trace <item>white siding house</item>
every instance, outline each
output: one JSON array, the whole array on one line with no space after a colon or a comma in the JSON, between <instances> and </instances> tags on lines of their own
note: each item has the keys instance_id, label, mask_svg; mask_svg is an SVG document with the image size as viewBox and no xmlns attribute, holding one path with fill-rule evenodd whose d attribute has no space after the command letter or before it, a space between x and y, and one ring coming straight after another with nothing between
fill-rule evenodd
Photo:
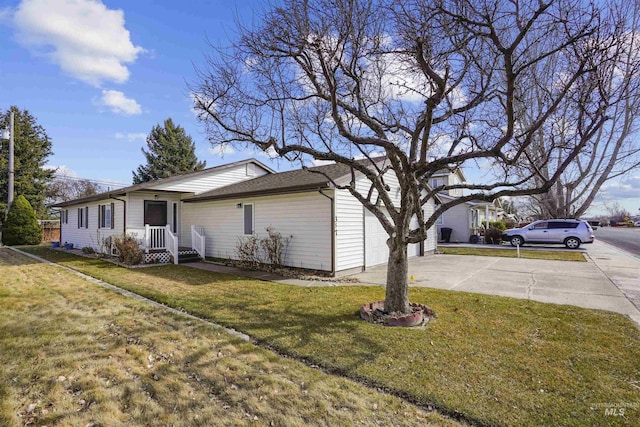
<instances>
[{"instance_id":1,"label":"white siding house","mask_svg":"<svg viewBox=\"0 0 640 427\"><path fill-rule=\"evenodd\" d=\"M240 240L253 234L261 238L267 235L266 227L272 227L285 238L290 238L284 261L286 265L301 268L317 270L330 270L331 262L331 200L316 192L299 193L268 196L242 197L196 203L185 203L183 223L183 234L186 238L186 246L190 246L188 224L197 224L204 227L206 239L206 256L223 259L237 259L236 248ZM253 223L251 227L253 232L245 234L245 217ZM251 207L250 212L245 212L245 207Z\"/></svg>"},{"instance_id":2,"label":"white siding house","mask_svg":"<svg viewBox=\"0 0 640 427\"><path fill-rule=\"evenodd\" d=\"M104 238L111 236L129 234L138 238L147 250L173 250L172 254L177 261L178 248L183 245L182 224L182 199L243 180L250 179L275 172L268 167L254 159L250 159L182 175L157 180L62 203L55 205L61 209L61 243L71 243L77 248L90 247L97 251L110 251L104 244ZM175 243L173 248L167 247L169 241ZM108 226L101 217L109 218Z\"/></svg>"},{"instance_id":3,"label":"white siding house","mask_svg":"<svg viewBox=\"0 0 640 427\"><path fill-rule=\"evenodd\" d=\"M337 274L361 269L388 262L387 234L375 216L367 210L346 189L338 189L335 184L346 183L352 178L349 166L337 164L277 173L255 160L246 160L193 173L129 187L98 195L59 204L68 220L62 221L61 240L79 247L89 246L97 250L104 250L100 243L104 237L126 233L136 236L147 251L168 250L178 262L182 247L197 249L201 256L222 259L237 259L236 249L241 241L249 236L264 237L269 226L289 241L283 264L288 266ZM435 251L435 229L430 229L426 241L408 246L408 256L416 256ZM385 181L395 204L400 205L398 183L394 176L388 176ZM369 191L367 181L362 177L356 180L356 187L363 195ZM426 216L433 212L433 203L424 206ZM104 206L109 206L108 216Z\"/></svg>"},{"instance_id":4,"label":"white siding house","mask_svg":"<svg viewBox=\"0 0 640 427\"><path fill-rule=\"evenodd\" d=\"M388 262L387 234L376 217L346 190L334 188L334 182L339 185L351 176L349 167L342 165L328 165L304 170L298 170L269 175L213 190L184 200L184 214L183 224L197 223L205 228L207 256L235 259L238 242L246 236L246 221L250 221L256 235L264 237L266 228L271 226L284 237L292 236L285 263L289 266L323 271L340 274ZM424 243L409 245L408 256L415 256L435 251L435 230L431 229ZM394 202L399 205L399 186L394 176L385 181L390 187ZM356 188L366 194L368 189L365 178L356 181ZM433 213L433 203L425 206L425 213ZM250 206L252 218L248 219L245 206Z\"/></svg>"}]
</instances>

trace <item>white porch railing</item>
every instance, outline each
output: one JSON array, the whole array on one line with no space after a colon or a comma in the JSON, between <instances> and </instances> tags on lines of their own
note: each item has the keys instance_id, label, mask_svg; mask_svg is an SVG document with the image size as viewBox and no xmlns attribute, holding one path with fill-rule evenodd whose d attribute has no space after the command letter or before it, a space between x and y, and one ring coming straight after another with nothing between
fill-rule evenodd
<instances>
[{"instance_id":1,"label":"white porch railing","mask_svg":"<svg viewBox=\"0 0 640 427\"><path fill-rule=\"evenodd\" d=\"M170 225L166 225L166 250L172 254L175 265L179 263L179 247L178 236L171 231Z\"/></svg>"},{"instance_id":2,"label":"white porch railing","mask_svg":"<svg viewBox=\"0 0 640 427\"><path fill-rule=\"evenodd\" d=\"M204 228L200 226L191 225L191 235L192 249L198 252L198 253L203 260L205 259L205 239Z\"/></svg>"},{"instance_id":3,"label":"white porch railing","mask_svg":"<svg viewBox=\"0 0 640 427\"><path fill-rule=\"evenodd\" d=\"M151 250L166 250L174 257L174 264L178 264L178 236L172 232L169 223L165 226L155 226L145 225L144 239L145 249L147 253Z\"/></svg>"}]
</instances>

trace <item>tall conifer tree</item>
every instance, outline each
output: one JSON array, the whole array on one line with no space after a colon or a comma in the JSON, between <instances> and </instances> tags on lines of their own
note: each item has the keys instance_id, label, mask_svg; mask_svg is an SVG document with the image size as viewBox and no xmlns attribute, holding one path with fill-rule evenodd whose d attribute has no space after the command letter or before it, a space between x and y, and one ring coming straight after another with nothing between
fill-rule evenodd
<instances>
[{"instance_id":1,"label":"tall conifer tree","mask_svg":"<svg viewBox=\"0 0 640 427\"><path fill-rule=\"evenodd\" d=\"M139 166L133 173L133 183L137 184L181 174L202 170L206 165L206 161L199 161L195 154L195 145L191 137L185 133L183 128L174 124L171 117L164 121L164 126L156 125L147 138L147 150L141 148L148 164Z\"/></svg>"}]
</instances>

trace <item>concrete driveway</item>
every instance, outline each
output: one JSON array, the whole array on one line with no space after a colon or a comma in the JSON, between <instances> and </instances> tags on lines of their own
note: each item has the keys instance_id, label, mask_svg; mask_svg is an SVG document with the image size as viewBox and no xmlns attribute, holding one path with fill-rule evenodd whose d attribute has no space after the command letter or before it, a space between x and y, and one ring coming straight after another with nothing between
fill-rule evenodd
<instances>
[{"instance_id":1,"label":"concrete driveway","mask_svg":"<svg viewBox=\"0 0 640 427\"><path fill-rule=\"evenodd\" d=\"M636 323L640 324L640 309L632 302L634 294L638 299L635 303L640 304L640 260L632 258L602 242L597 242L586 247L588 262L575 262L455 255L438 255L410 258L409 273L414 278L410 285L504 296L532 300L549 303L575 305L581 307L614 311L631 317ZM386 264L355 275L362 283L379 284L384 285L386 281ZM623 274L618 273L622 265L626 266Z\"/></svg>"}]
</instances>

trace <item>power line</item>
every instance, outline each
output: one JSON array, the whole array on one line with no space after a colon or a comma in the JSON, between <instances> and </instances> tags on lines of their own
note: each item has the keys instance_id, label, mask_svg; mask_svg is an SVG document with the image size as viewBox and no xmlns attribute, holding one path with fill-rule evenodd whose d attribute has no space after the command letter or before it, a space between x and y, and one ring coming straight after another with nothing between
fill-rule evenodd
<instances>
[{"instance_id":1,"label":"power line","mask_svg":"<svg viewBox=\"0 0 640 427\"><path fill-rule=\"evenodd\" d=\"M114 181L104 181L86 178L69 176L59 173L54 174L55 179L65 180L82 181L86 181L104 186L115 187L124 187L130 185L130 184Z\"/></svg>"}]
</instances>

